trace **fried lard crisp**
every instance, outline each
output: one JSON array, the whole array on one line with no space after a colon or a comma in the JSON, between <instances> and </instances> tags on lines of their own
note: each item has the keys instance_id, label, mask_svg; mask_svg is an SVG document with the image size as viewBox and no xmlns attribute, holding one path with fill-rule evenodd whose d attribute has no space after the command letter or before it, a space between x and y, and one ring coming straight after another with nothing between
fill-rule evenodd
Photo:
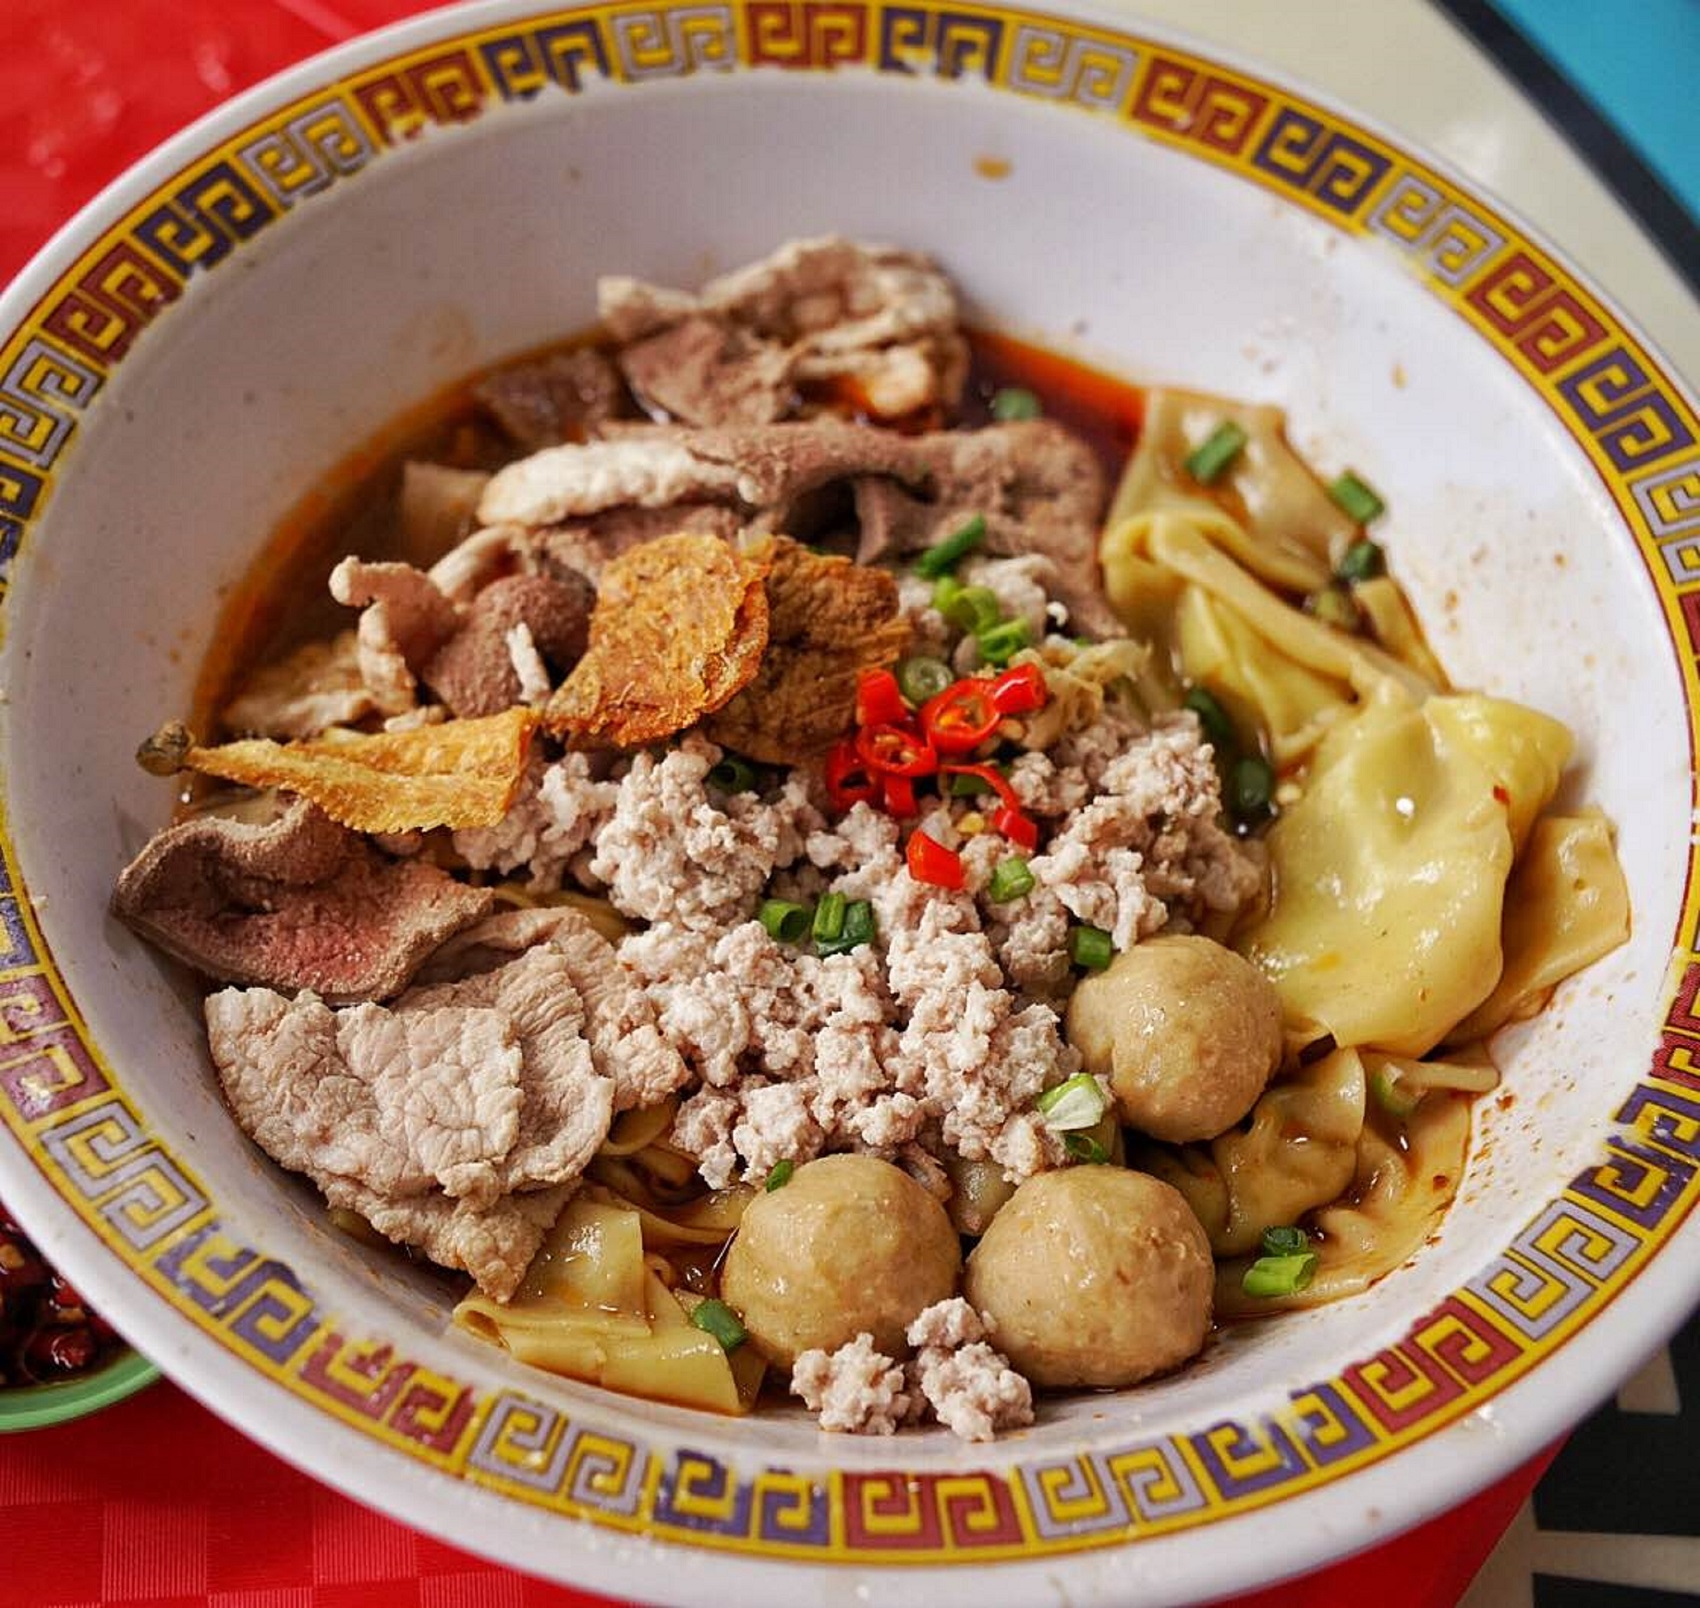
<instances>
[{"instance_id":1,"label":"fried lard crisp","mask_svg":"<svg viewBox=\"0 0 1700 1608\"><path fill-rule=\"evenodd\" d=\"M824 750L852 725L857 678L862 670L888 665L902 654L909 641L910 627L901 614L896 581L887 571L857 564L844 557L819 554L787 537L774 537L764 546L771 565L764 583L769 612L769 644L756 678L704 726L712 740L762 762L787 764Z\"/></svg>"},{"instance_id":2,"label":"fried lard crisp","mask_svg":"<svg viewBox=\"0 0 1700 1608\"><path fill-rule=\"evenodd\" d=\"M544 722L551 732L579 742L634 746L664 738L722 708L755 678L770 636L768 600L762 584L769 568L766 556L742 554L714 534L681 532L644 542L608 564L602 572L586 653L544 708Z\"/></svg>"},{"instance_id":3,"label":"fried lard crisp","mask_svg":"<svg viewBox=\"0 0 1700 1608\"><path fill-rule=\"evenodd\" d=\"M256 788L278 787L311 800L332 820L359 831L380 833L439 827L462 828L495 826L505 816L522 778L537 718L533 710L518 707L490 717L454 720L391 733L337 735L283 744L263 739L238 741L211 748L185 746L178 759L181 767Z\"/></svg>"}]
</instances>

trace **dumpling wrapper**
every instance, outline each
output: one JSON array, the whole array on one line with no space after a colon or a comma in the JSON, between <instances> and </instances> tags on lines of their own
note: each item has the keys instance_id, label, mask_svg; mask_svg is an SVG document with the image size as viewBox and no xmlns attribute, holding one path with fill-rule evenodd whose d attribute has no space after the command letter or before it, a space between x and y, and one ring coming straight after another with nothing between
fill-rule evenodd
<instances>
[{"instance_id":1,"label":"dumpling wrapper","mask_svg":"<svg viewBox=\"0 0 1700 1608\"><path fill-rule=\"evenodd\" d=\"M1449 1041L1461 1043L1485 1037L1510 1022L1525 1019L1539 1011L1557 984L1626 942L1632 929L1627 884L1616 855L1609 821L1594 809L1574 817L1547 817L1536 822L1510 881L1503 934L1504 968L1492 994L1448 1034Z\"/></svg>"},{"instance_id":2,"label":"dumpling wrapper","mask_svg":"<svg viewBox=\"0 0 1700 1608\"><path fill-rule=\"evenodd\" d=\"M1302 1043L1330 1034L1337 1043L1420 1057L1490 994L1502 971L1501 920L1513 852L1507 805L1465 722L1431 719L1432 698L1419 707L1388 685L1355 717L1331 730L1318 749L1304 796L1281 815L1267 837L1277 892L1271 911L1236 944L1268 973L1282 996L1290 1034Z\"/></svg>"},{"instance_id":3,"label":"dumpling wrapper","mask_svg":"<svg viewBox=\"0 0 1700 1608\"><path fill-rule=\"evenodd\" d=\"M1301 594L1327 586L1335 564L1359 533L1359 527L1331 499L1312 471L1285 440L1285 414L1280 408L1181 390L1155 389L1147 393L1139 442L1114 497L1107 525L1138 513L1172 510L1199 515L1225 515L1226 549L1237 562L1270 584ZM1206 487L1193 480L1183 467L1188 456L1226 422L1237 424L1246 434L1245 445L1216 480Z\"/></svg>"},{"instance_id":4,"label":"dumpling wrapper","mask_svg":"<svg viewBox=\"0 0 1700 1608\"><path fill-rule=\"evenodd\" d=\"M736 1416L753 1407L764 1367L758 1353L746 1344L729 1355L715 1338L689 1321L690 1296L672 1293L645 1263L639 1213L579 1196L566 1206L511 1301L503 1305L475 1292L457 1305L453 1321L480 1337L504 1346L523 1363L628 1394Z\"/></svg>"}]
</instances>

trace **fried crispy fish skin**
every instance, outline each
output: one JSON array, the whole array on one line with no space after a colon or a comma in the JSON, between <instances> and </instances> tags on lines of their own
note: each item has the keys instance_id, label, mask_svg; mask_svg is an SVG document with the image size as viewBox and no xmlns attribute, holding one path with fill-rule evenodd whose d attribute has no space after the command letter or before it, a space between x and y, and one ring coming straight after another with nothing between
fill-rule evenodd
<instances>
[{"instance_id":1,"label":"fried crispy fish skin","mask_svg":"<svg viewBox=\"0 0 1700 1608\"><path fill-rule=\"evenodd\" d=\"M791 763L824 750L851 726L857 678L862 670L888 665L900 656L910 640L910 626L901 616L897 584L889 573L840 556L820 554L787 537L773 537L764 547L771 566L763 584L769 611L769 643L755 679L703 727L715 742L765 763Z\"/></svg>"},{"instance_id":2,"label":"fried crispy fish skin","mask_svg":"<svg viewBox=\"0 0 1700 1608\"><path fill-rule=\"evenodd\" d=\"M587 652L543 710L548 731L578 742L635 746L673 735L722 707L755 678L769 639L769 604L762 584L768 570L767 557L743 554L715 535L680 531L643 543L608 564L602 574Z\"/></svg>"},{"instance_id":3,"label":"fried crispy fish skin","mask_svg":"<svg viewBox=\"0 0 1700 1608\"><path fill-rule=\"evenodd\" d=\"M256 788L279 787L312 800L331 819L364 833L436 828L494 827L505 815L521 782L538 717L533 710L517 707L494 716L449 721L392 733L354 734L281 744L267 739L244 740L210 748L192 747L182 761L186 768Z\"/></svg>"}]
</instances>

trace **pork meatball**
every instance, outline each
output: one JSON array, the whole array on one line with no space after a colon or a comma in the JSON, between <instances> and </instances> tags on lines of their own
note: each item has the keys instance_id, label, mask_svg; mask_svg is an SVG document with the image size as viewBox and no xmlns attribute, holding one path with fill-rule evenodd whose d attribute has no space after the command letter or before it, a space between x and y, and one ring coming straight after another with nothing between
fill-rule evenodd
<instances>
[{"instance_id":1,"label":"pork meatball","mask_svg":"<svg viewBox=\"0 0 1700 1608\"><path fill-rule=\"evenodd\" d=\"M1273 984L1256 966L1222 945L1198 936L1178 935L1151 938L1117 955L1106 970L1085 978L1075 989L1067 1011L1066 1034L1088 1070L1109 1080L1121 1121L1171 1144L1213 1138L1234 1125L1252 1108L1282 1058L1282 1006Z\"/></svg>"},{"instance_id":2,"label":"pork meatball","mask_svg":"<svg viewBox=\"0 0 1700 1608\"><path fill-rule=\"evenodd\" d=\"M1016 1369L1038 1386L1120 1388L1177 1367L1199 1351L1210 1328L1213 1267L1207 1236L1177 1190L1153 1177L1111 1165L1088 1165L1032 1176L999 1212L967 1261L964 1294L971 1305L994 1320L998 1346Z\"/></svg>"},{"instance_id":3,"label":"pork meatball","mask_svg":"<svg viewBox=\"0 0 1700 1608\"><path fill-rule=\"evenodd\" d=\"M722 1268L721 1295L739 1313L755 1347L773 1364L789 1371L800 1352L818 1347L830 1352L866 1331L878 1351L897 1358L906 1354L905 1329L923 1309L956 1293L961 1267L960 1243L942 1205L898 1166L865 1154L829 1155L798 1168L784 1187L757 1195L745 1211Z\"/></svg>"}]
</instances>

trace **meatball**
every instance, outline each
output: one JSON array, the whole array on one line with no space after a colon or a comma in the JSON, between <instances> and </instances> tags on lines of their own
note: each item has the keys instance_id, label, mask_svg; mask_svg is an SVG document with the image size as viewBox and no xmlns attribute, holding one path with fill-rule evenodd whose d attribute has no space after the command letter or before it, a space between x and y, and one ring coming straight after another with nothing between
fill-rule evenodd
<instances>
[{"instance_id":1,"label":"meatball","mask_svg":"<svg viewBox=\"0 0 1700 1608\"><path fill-rule=\"evenodd\" d=\"M1151 938L1116 956L1108 968L1083 980L1074 991L1066 1016L1067 1039L1080 1052L1085 1069L1109 1079L1120 1120L1159 1140L1176 1143L1213 1138L1234 1125L1252 1108L1281 1060L1282 1008L1275 987L1259 968L1232 951L1203 937L1178 935Z\"/></svg>"},{"instance_id":2,"label":"meatball","mask_svg":"<svg viewBox=\"0 0 1700 1608\"><path fill-rule=\"evenodd\" d=\"M866 1331L877 1349L889 1356L905 1355L905 1328L924 1308L955 1295L961 1268L960 1242L941 1204L896 1165L865 1154L829 1155L798 1168L784 1187L757 1195L746 1209L722 1267L721 1294L740 1314L755 1346L771 1363L789 1370L800 1352L817 1347L830 1352Z\"/></svg>"},{"instance_id":3,"label":"meatball","mask_svg":"<svg viewBox=\"0 0 1700 1608\"><path fill-rule=\"evenodd\" d=\"M1210 1326L1214 1266L1205 1233L1176 1189L1148 1175L1109 1165L1087 1165L1033 1176L1023 1183L994 1219L968 1260L964 1292L971 1305L994 1320L997 1344L1015 1368L1039 1386L1120 1388L1178 1366L1200 1350Z\"/></svg>"}]
</instances>

